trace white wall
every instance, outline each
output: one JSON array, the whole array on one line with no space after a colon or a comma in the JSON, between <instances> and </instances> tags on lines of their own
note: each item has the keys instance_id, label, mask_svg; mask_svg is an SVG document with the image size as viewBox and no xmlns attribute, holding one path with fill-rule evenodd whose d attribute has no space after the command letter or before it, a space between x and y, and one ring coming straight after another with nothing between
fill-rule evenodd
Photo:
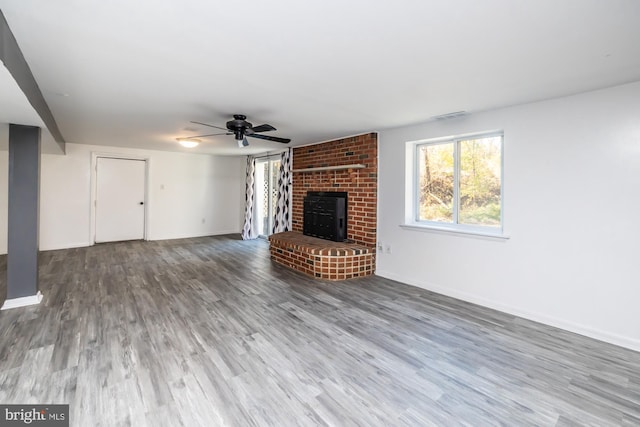
<instances>
[{"instance_id":1,"label":"white wall","mask_svg":"<svg viewBox=\"0 0 640 427\"><path fill-rule=\"evenodd\" d=\"M379 134L379 187L378 240L392 246L391 253L378 254L377 274L465 300L470 301L631 348L640 350L640 201L640 82L563 98L475 114L462 118L385 131ZM504 129L504 231L512 237L506 241L436 232L411 231L399 228L404 219L405 193L405 142L496 129Z\"/></svg>"},{"instance_id":2,"label":"white wall","mask_svg":"<svg viewBox=\"0 0 640 427\"><path fill-rule=\"evenodd\" d=\"M244 200L244 157L221 157L205 155L131 149L75 144L67 144L66 155L42 155L41 169L40 222L40 250L86 246L91 243L91 172L92 152L140 156L149 158L147 239L155 240L241 232ZM0 151L0 253L7 253L7 151Z\"/></svg>"}]
</instances>

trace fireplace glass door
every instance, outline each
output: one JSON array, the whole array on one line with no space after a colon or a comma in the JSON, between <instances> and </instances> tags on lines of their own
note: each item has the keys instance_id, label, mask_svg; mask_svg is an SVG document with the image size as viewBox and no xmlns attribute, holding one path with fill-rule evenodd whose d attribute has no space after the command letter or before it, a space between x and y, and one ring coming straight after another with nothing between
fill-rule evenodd
<instances>
[{"instance_id":1,"label":"fireplace glass door","mask_svg":"<svg viewBox=\"0 0 640 427\"><path fill-rule=\"evenodd\" d=\"M262 237L266 237L272 234L273 225L277 200L278 180L280 165L280 159L266 159L256 161L256 220L258 228L258 234Z\"/></svg>"}]
</instances>

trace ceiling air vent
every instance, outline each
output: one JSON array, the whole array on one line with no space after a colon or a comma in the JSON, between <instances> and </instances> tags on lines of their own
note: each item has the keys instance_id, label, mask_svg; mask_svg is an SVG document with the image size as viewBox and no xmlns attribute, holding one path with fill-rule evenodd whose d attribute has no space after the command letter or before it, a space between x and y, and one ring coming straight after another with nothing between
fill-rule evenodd
<instances>
[{"instance_id":1,"label":"ceiling air vent","mask_svg":"<svg viewBox=\"0 0 640 427\"><path fill-rule=\"evenodd\" d=\"M449 119L458 118L470 114L465 111L458 111L456 112L452 112L432 117L437 120L445 120Z\"/></svg>"}]
</instances>

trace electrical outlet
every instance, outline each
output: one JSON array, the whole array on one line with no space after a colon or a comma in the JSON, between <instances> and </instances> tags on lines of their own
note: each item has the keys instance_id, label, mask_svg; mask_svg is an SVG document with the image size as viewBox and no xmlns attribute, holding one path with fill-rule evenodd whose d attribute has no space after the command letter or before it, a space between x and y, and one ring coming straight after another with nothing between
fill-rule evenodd
<instances>
[{"instance_id":1,"label":"electrical outlet","mask_svg":"<svg viewBox=\"0 0 640 427\"><path fill-rule=\"evenodd\" d=\"M391 244L388 243L384 245L384 252L388 254L390 254L392 253L392 249Z\"/></svg>"},{"instance_id":2,"label":"electrical outlet","mask_svg":"<svg viewBox=\"0 0 640 427\"><path fill-rule=\"evenodd\" d=\"M378 242L377 247L377 251L381 253L383 253L383 244L382 242Z\"/></svg>"}]
</instances>

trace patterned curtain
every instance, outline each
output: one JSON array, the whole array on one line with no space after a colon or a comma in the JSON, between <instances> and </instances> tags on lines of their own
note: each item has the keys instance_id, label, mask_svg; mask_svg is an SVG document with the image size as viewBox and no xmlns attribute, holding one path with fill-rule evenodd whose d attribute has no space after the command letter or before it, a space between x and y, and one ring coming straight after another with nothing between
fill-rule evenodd
<instances>
[{"instance_id":1,"label":"patterned curtain","mask_svg":"<svg viewBox=\"0 0 640 427\"><path fill-rule=\"evenodd\" d=\"M281 154L281 158L278 183L277 202L272 233L277 233L291 230L290 200L291 198L291 178L292 156L292 151L289 147L289 150Z\"/></svg>"},{"instance_id":2,"label":"patterned curtain","mask_svg":"<svg viewBox=\"0 0 640 427\"><path fill-rule=\"evenodd\" d=\"M245 240L254 239L258 237L256 226L253 219L255 195L255 159L251 156L247 156L246 179L245 202L245 220L242 232L242 239Z\"/></svg>"}]
</instances>

